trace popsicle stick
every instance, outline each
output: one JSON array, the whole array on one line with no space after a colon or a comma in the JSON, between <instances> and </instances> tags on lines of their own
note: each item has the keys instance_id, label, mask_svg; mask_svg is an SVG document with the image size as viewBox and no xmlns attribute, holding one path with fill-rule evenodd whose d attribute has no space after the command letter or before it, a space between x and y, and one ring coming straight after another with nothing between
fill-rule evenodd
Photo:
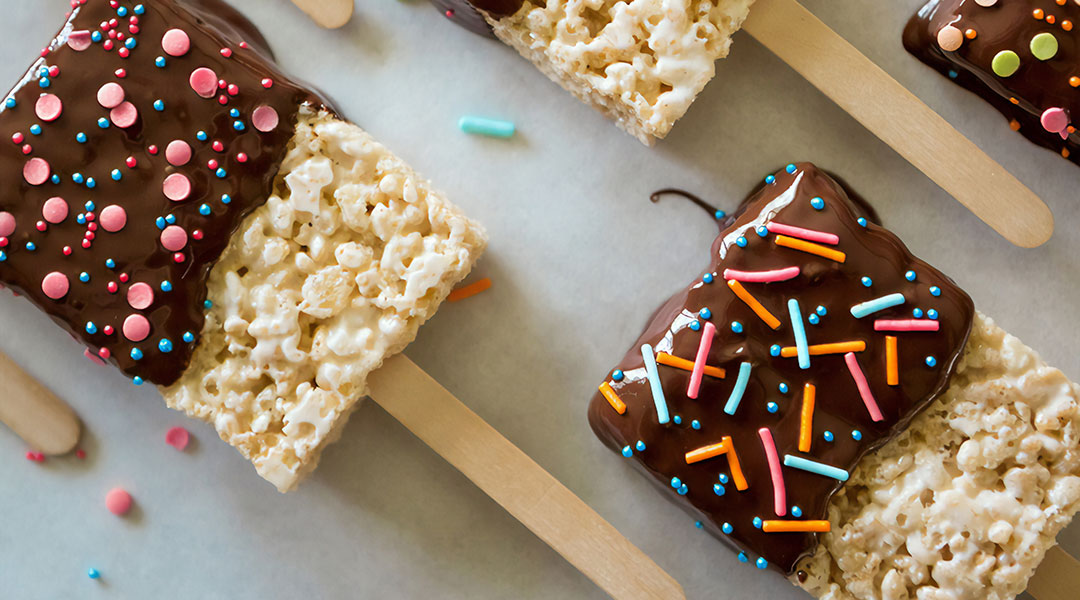
<instances>
[{"instance_id":1,"label":"popsicle stick","mask_svg":"<svg viewBox=\"0 0 1080 600\"><path fill-rule=\"evenodd\" d=\"M369 377L370 394L373 399L528 528L612 597L618 599L666 599L685 598L682 588L676 581L569 490L406 357L400 354L387 360L382 367Z\"/></svg>"},{"instance_id":2,"label":"popsicle stick","mask_svg":"<svg viewBox=\"0 0 1080 600\"><path fill-rule=\"evenodd\" d=\"M70 407L23 370L6 355L0 352L0 421L7 425L33 449L48 455L61 455L72 451L79 441L81 429L80 422Z\"/></svg>"},{"instance_id":3,"label":"popsicle stick","mask_svg":"<svg viewBox=\"0 0 1080 600\"><path fill-rule=\"evenodd\" d=\"M291 1L320 26L329 29L341 28L351 20L354 9L354 0L293 0Z\"/></svg>"},{"instance_id":4,"label":"popsicle stick","mask_svg":"<svg viewBox=\"0 0 1080 600\"><path fill-rule=\"evenodd\" d=\"M1030 581L1027 592L1037 600L1077 600L1080 588L1080 561L1068 554L1059 546L1054 546L1047 553L1043 561Z\"/></svg>"},{"instance_id":5,"label":"popsicle stick","mask_svg":"<svg viewBox=\"0 0 1080 600\"><path fill-rule=\"evenodd\" d=\"M1053 232L1053 217L1049 209L1036 195L894 79L795 0L756 0L744 25L747 31L863 125L1009 241L1021 247L1036 247L1047 241Z\"/></svg>"}]
</instances>

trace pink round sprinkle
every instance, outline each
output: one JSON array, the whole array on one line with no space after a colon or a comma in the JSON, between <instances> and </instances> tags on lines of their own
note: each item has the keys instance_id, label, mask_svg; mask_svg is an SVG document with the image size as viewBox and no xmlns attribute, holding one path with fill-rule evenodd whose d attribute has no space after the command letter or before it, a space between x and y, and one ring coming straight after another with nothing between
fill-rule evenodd
<instances>
[{"instance_id":1,"label":"pink round sprinkle","mask_svg":"<svg viewBox=\"0 0 1080 600\"><path fill-rule=\"evenodd\" d=\"M1044 111L1041 116L1041 124L1049 132L1057 133L1067 129L1069 121L1068 115L1064 109L1059 107L1053 107Z\"/></svg>"},{"instance_id":2,"label":"pink round sprinkle","mask_svg":"<svg viewBox=\"0 0 1080 600\"><path fill-rule=\"evenodd\" d=\"M163 191L165 196L169 199L175 202L183 201L188 198L191 192L191 183L186 175L179 173L174 173L166 177L163 183Z\"/></svg>"},{"instance_id":3,"label":"pink round sprinkle","mask_svg":"<svg viewBox=\"0 0 1080 600\"><path fill-rule=\"evenodd\" d=\"M126 226L127 216L125 209L117 205L109 205L102 209L99 216L99 221L103 229L108 232L113 233L119 232Z\"/></svg>"},{"instance_id":4,"label":"pink round sprinkle","mask_svg":"<svg viewBox=\"0 0 1080 600\"><path fill-rule=\"evenodd\" d=\"M92 33L88 30L81 30L77 31L74 31L69 34L67 42L68 46L74 50L80 52L84 51L90 47L92 43Z\"/></svg>"},{"instance_id":5,"label":"pink round sprinkle","mask_svg":"<svg viewBox=\"0 0 1080 600\"><path fill-rule=\"evenodd\" d=\"M215 71L205 67L201 67L194 70L191 74L189 79L189 83L192 89L200 96L204 98L211 98L216 94L218 80Z\"/></svg>"},{"instance_id":6,"label":"pink round sprinkle","mask_svg":"<svg viewBox=\"0 0 1080 600\"><path fill-rule=\"evenodd\" d=\"M44 204L42 210L43 217L50 223L54 224L58 224L64 221L67 217L69 213L69 208L67 202L62 198L58 197L54 197L47 200Z\"/></svg>"},{"instance_id":7,"label":"pink round sprinkle","mask_svg":"<svg viewBox=\"0 0 1080 600\"><path fill-rule=\"evenodd\" d=\"M136 107L130 102L125 101L115 108L110 111L110 118L114 125L122 129L125 129L134 125L138 117L138 112Z\"/></svg>"},{"instance_id":8,"label":"pink round sprinkle","mask_svg":"<svg viewBox=\"0 0 1080 600\"><path fill-rule=\"evenodd\" d=\"M174 427L169 429L165 436L166 443L179 451L184 451L190 441L190 435L188 431L182 427Z\"/></svg>"},{"instance_id":9,"label":"pink round sprinkle","mask_svg":"<svg viewBox=\"0 0 1080 600\"><path fill-rule=\"evenodd\" d=\"M188 143L182 140L174 140L167 145L165 152L166 159L172 166L181 166L187 164L190 160L192 156L192 149Z\"/></svg>"},{"instance_id":10,"label":"pink round sprinkle","mask_svg":"<svg viewBox=\"0 0 1080 600\"><path fill-rule=\"evenodd\" d=\"M12 213L4 211L0 211L0 238L5 238L11 236L14 232L16 228L16 219Z\"/></svg>"},{"instance_id":11,"label":"pink round sprinkle","mask_svg":"<svg viewBox=\"0 0 1080 600\"><path fill-rule=\"evenodd\" d=\"M146 339L150 333L150 323L144 316L137 314L132 314L127 317L122 326L122 331L125 338L132 342L140 342Z\"/></svg>"},{"instance_id":12,"label":"pink round sprinkle","mask_svg":"<svg viewBox=\"0 0 1080 600\"><path fill-rule=\"evenodd\" d=\"M42 290L47 297L54 300L59 300L65 297L68 293L70 286L69 280L67 276L61 273L55 271L48 274L43 278L41 286Z\"/></svg>"},{"instance_id":13,"label":"pink round sprinkle","mask_svg":"<svg viewBox=\"0 0 1080 600\"><path fill-rule=\"evenodd\" d=\"M125 92L122 86L114 82L109 82L100 87L97 93L97 100L102 107L109 109L115 108L125 101Z\"/></svg>"},{"instance_id":14,"label":"pink round sprinkle","mask_svg":"<svg viewBox=\"0 0 1080 600\"><path fill-rule=\"evenodd\" d=\"M106 508L113 514L118 516L122 516L128 513L131 509L133 504L133 500L130 494L122 488L114 488L107 493L105 499Z\"/></svg>"},{"instance_id":15,"label":"pink round sprinkle","mask_svg":"<svg viewBox=\"0 0 1080 600\"><path fill-rule=\"evenodd\" d=\"M252 124L258 131L267 132L274 130L279 125L279 116L276 110L269 106L264 105L258 107L253 111L252 118Z\"/></svg>"},{"instance_id":16,"label":"pink round sprinkle","mask_svg":"<svg viewBox=\"0 0 1080 600\"><path fill-rule=\"evenodd\" d=\"M49 178L51 174L51 168L48 162L41 158L36 157L29 160L24 166L23 172L25 180L32 185L40 185L46 182Z\"/></svg>"},{"instance_id":17,"label":"pink round sprinkle","mask_svg":"<svg viewBox=\"0 0 1080 600\"><path fill-rule=\"evenodd\" d=\"M177 29L171 29L163 35L161 43L163 49L169 56L177 57L185 55L190 49L190 40L188 35L183 30Z\"/></svg>"},{"instance_id":18,"label":"pink round sprinkle","mask_svg":"<svg viewBox=\"0 0 1080 600\"><path fill-rule=\"evenodd\" d=\"M148 308L153 304L154 298L153 288L149 285L142 282L133 284L128 290L127 295L127 300L130 306L137 310L143 310Z\"/></svg>"},{"instance_id":19,"label":"pink round sprinkle","mask_svg":"<svg viewBox=\"0 0 1080 600\"><path fill-rule=\"evenodd\" d=\"M39 119L46 122L54 121L59 118L63 110L63 104L60 98L54 94L44 94L38 97L35 107L35 112Z\"/></svg>"},{"instance_id":20,"label":"pink round sprinkle","mask_svg":"<svg viewBox=\"0 0 1080 600\"><path fill-rule=\"evenodd\" d=\"M165 228L160 235L160 240L163 246L168 250L174 252L181 250L186 246L188 239L187 233L181 226L172 225Z\"/></svg>"}]
</instances>

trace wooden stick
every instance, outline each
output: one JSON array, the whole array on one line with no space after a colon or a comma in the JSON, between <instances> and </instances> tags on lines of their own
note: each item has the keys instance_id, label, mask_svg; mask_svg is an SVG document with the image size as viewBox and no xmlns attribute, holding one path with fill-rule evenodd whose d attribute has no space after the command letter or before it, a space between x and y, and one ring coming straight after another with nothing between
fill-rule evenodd
<instances>
[{"instance_id":1,"label":"wooden stick","mask_svg":"<svg viewBox=\"0 0 1080 600\"><path fill-rule=\"evenodd\" d=\"M351 20L354 9L354 0L293 0L291 1L320 26L329 29L336 29L342 27Z\"/></svg>"},{"instance_id":2,"label":"wooden stick","mask_svg":"<svg viewBox=\"0 0 1080 600\"><path fill-rule=\"evenodd\" d=\"M743 27L752 35L868 129L1009 241L1021 247L1036 247L1047 241L1053 232L1053 217L1049 209L1036 195L894 79L832 30L795 0L756 0Z\"/></svg>"},{"instance_id":3,"label":"wooden stick","mask_svg":"<svg viewBox=\"0 0 1080 600\"><path fill-rule=\"evenodd\" d=\"M0 352L0 421L7 425L33 449L48 455L63 455L74 449L80 438L81 424L71 408L35 379L25 372L6 355Z\"/></svg>"},{"instance_id":4,"label":"wooden stick","mask_svg":"<svg viewBox=\"0 0 1080 600\"><path fill-rule=\"evenodd\" d=\"M612 597L618 599L666 599L685 598L682 588L676 581L568 489L402 354L387 360L381 368L369 376L370 394L374 400L533 532Z\"/></svg>"},{"instance_id":5,"label":"wooden stick","mask_svg":"<svg viewBox=\"0 0 1080 600\"><path fill-rule=\"evenodd\" d=\"M1037 600L1076 600L1080 595L1080 562L1068 554L1059 546L1054 546L1049 550L1029 583L1027 592Z\"/></svg>"}]
</instances>

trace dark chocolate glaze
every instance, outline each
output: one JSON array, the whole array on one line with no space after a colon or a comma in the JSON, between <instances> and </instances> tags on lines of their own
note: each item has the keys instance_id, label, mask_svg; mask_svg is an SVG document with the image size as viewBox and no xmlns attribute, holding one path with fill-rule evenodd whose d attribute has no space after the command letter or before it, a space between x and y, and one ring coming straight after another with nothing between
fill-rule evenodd
<instances>
[{"instance_id":1,"label":"dark chocolate glaze","mask_svg":"<svg viewBox=\"0 0 1080 600\"><path fill-rule=\"evenodd\" d=\"M1080 89L1070 85L1070 77L1080 77L1080 38L1080 27L1080 6L1071 0L1062 5L1052 0L1000 0L991 7L980 6L972 0L930 0L908 23L902 36L905 49L924 62L990 102L1027 138L1035 143L1058 152L1080 165L1080 138L1073 132L1066 141L1057 133L1047 131L1039 121L1045 109L1057 107L1065 109L1072 119L1080 118ZM964 31L970 29L976 32L975 39L965 39L957 51L944 51L937 42L938 31L950 24ZM1059 44L1057 54L1049 60L1041 61L1034 57L1030 49L1030 41L1036 34L1053 33ZM1022 64L1016 73L1007 78L996 75L991 67L993 58L1002 50L1013 50L1020 58ZM1043 19L1036 19L1033 15L1036 8L1043 11Z\"/></svg>"},{"instance_id":2,"label":"dark chocolate glaze","mask_svg":"<svg viewBox=\"0 0 1080 600\"><path fill-rule=\"evenodd\" d=\"M7 189L0 199L0 211L14 214L17 229L6 241L0 279L39 306L87 346L132 377L162 385L174 383L188 365L203 326L208 274L245 216L266 201L293 132L301 104L328 107L327 99L278 71L267 43L251 23L221 0L183 0L123 1L114 9L107 0L89 0L73 10L48 52L6 98L15 98L15 108L0 108L0 132L9 138L20 131L33 150L25 155L21 143L0 142L0 177ZM110 81L120 84L140 115L133 126L100 128L97 120L111 116L96 100L97 89ZM70 31L98 31L113 18L112 30L126 36L107 52L103 40L80 52L66 44ZM221 80L240 88L234 96L225 89L209 99L200 98L188 83L191 72L200 67L211 68ZM171 216L189 235L181 263L162 245L156 219ZM97 227L90 248L81 247L89 226L96 223L103 208L114 205L124 208L127 226L114 234ZM162 181L172 173L184 173L193 185L188 199L176 203L163 196ZM60 182L32 185L24 178L23 167L32 157L45 159ZM63 197L70 209L66 219L39 232L43 203L53 197ZM161 47L162 35L175 27L190 37L191 50L181 57L168 56ZM63 114L53 122L42 122L34 112L38 96L45 93L57 95L63 103ZM148 339L132 343L121 333L126 317L141 313L152 325ZM61 300L52 300L42 292L42 278L53 271L65 274L71 289ZM128 306L126 292L134 283L147 283L154 291L153 305L141 311ZM184 140L192 147L192 159L184 166L170 166L164 150L172 140ZM269 132L258 132L252 122L253 110L263 105L275 109L280 123ZM39 69L58 66L60 74L48 78L48 87L39 86ZM125 40L137 40L126 59L118 53ZM74 182L76 174L96 180L96 188ZM226 171L223 178L207 165L213 159ZM87 225L76 221L90 212L95 216ZM159 345L164 338L173 346L167 353ZM166 58L163 69L154 64L158 56ZM88 136L85 144L75 141L79 132ZM220 153L211 146L215 140L224 144ZM41 135L32 135L30 127L40 125ZM165 103L162 112L154 108L156 99ZM137 162L133 169L125 163L130 156ZM118 286L115 294L106 289L111 282ZM201 130L208 135L204 142L196 138ZM118 182L112 178L113 169L123 176ZM131 354L135 348L143 355L138 361ZM212 214L199 214L204 203ZM80 282L82 272L90 277L87 283ZM172 291L162 291L167 280Z\"/></svg>"},{"instance_id":3,"label":"dark chocolate glaze","mask_svg":"<svg viewBox=\"0 0 1080 600\"><path fill-rule=\"evenodd\" d=\"M488 37L494 37L491 27L480 13L466 0L431 0L432 4L450 21L474 33Z\"/></svg>"},{"instance_id":4,"label":"dark chocolate glaze","mask_svg":"<svg viewBox=\"0 0 1080 600\"><path fill-rule=\"evenodd\" d=\"M922 409L944 392L969 335L974 312L973 301L946 276L912 255L895 235L870 221L838 184L811 164L802 163L781 171L743 205L712 246L709 269L713 283L704 283L704 274L658 309L644 332L616 368L626 374L621 382L606 378L628 408L622 416L598 393L589 405L589 421L596 435L616 453L630 445L635 463L653 476L653 481L714 534L789 574L817 543L816 534L764 532L754 527L753 520L795 519L790 507L799 506L802 520L826 519L828 502L843 484L823 476L783 466L788 516L775 516L770 472L757 429L769 427L780 454L801 456L850 471L863 456L899 434ZM642 344L693 361L702 335L688 327L702 308L709 308L718 330L706 364L726 369L726 379L704 378L698 400L686 398L690 373L660 364L658 369L673 421L660 426L640 351ZM828 309L818 325L805 322L809 344L862 340L868 347L857 358L885 419L873 422L841 355L813 356L810 369L801 371L796 358L771 357L770 345L795 345L786 301L798 298L804 320L820 305ZM842 263L774 245L774 234L759 238L756 228L773 221L837 234L847 262ZM873 331L875 319L911 319L915 308L938 310L941 330L927 333L888 333L899 338L900 386L890 387L885 378L885 333ZM787 282L744 284L782 323L774 332L725 286L724 269L765 270L801 266L801 275ZM725 456L687 465L685 453L721 441L722 436L731 436L750 488L740 492L731 481L722 497L713 492L721 473L731 475ZM811 453L799 453L798 442L804 382L817 387ZM852 305L896 292L903 292L907 303L856 320L849 311ZM753 364L749 385L734 417L723 412L742 362ZM689 488L686 496L679 496L669 482L676 476ZM810 203L815 196L824 199L824 209L816 210ZM729 324L740 321L744 332L736 334ZM768 401L780 405L776 414L767 411ZM730 536L721 532L724 522L734 527ZM836 436L831 443L822 438L826 429ZM914 283L905 278L909 269L917 273ZM936 367L927 366L926 356L936 357ZM736 245L740 236L748 240L745 249ZM865 275L873 280L869 288L860 281ZM639 440L645 443L645 451L633 449ZM931 294L932 285L941 289L939 297ZM852 430L861 431L861 440L854 440ZM780 383L786 383L790 391L781 393Z\"/></svg>"}]
</instances>

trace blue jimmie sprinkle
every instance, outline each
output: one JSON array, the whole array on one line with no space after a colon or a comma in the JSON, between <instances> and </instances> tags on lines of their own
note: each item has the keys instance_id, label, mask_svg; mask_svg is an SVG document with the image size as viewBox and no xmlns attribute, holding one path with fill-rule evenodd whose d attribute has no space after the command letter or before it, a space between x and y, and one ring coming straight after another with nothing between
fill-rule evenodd
<instances>
[{"instance_id":1,"label":"blue jimmie sprinkle","mask_svg":"<svg viewBox=\"0 0 1080 600\"><path fill-rule=\"evenodd\" d=\"M789 314L792 326L796 344L799 368L804 370L810 368L810 360L808 343L799 303L797 299L791 298L788 302Z\"/></svg>"},{"instance_id":2,"label":"blue jimmie sprinkle","mask_svg":"<svg viewBox=\"0 0 1080 600\"><path fill-rule=\"evenodd\" d=\"M729 534L729 535L734 531L733 527L730 523L724 522L721 528L724 534Z\"/></svg>"},{"instance_id":3,"label":"blue jimmie sprinkle","mask_svg":"<svg viewBox=\"0 0 1080 600\"><path fill-rule=\"evenodd\" d=\"M97 333L98 329L96 325L92 322L87 322L85 326L85 330L87 333L92 335Z\"/></svg>"},{"instance_id":4,"label":"blue jimmie sprinkle","mask_svg":"<svg viewBox=\"0 0 1080 600\"><path fill-rule=\"evenodd\" d=\"M640 440L636 443L635 447L637 451L641 452L645 450L646 446L644 442Z\"/></svg>"},{"instance_id":5,"label":"blue jimmie sprinkle","mask_svg":"<svg viewBox=\"0 0 1080 600\"><path fill-rule=\"evenodd\" d=\"M94 568L90 568L87 572L87 576L91 579L95 580L100 579L101 575L99 571Z\"/></svg>"},{"instance_id":6,"label":"blue jimmie sprinkle","mask_svg":"<svg viewBox=\"0 0 1080 600\"><path fill-rule=\"evenodd\" d=\"M641 353L645 363L647 375L650 385L659 423L666 424L670 419L666 400L661 382L659 376L654 352L652 346L648 344L644 344L641 348Z\"/></svg>"},{"instance_id":7,"label":"blue jimmie sprinkle","mask_svg":"<svg viewBox=\"0 0 1080 600\"><path fill-rule=\"evenodd\" d=\"M776 357L780 356L782 349L779 344L775 344L770 347L770 356Z\"/></svg>"},{"instance_id":8,"label":"blue jimmie sprinkle","mask_svg":"<svg viewBox=\"0 0 1080 600\"><path fill-rule=\"evenodd\" d=\"M516 130L514 123L509 121L493 119L482 117L466 115L461 117L458 122L459 129L465 133L470 134L499 138L509 138L513 136Z\"/></svg>"},{"instance_id":9,"label":"blue jimmie sprinkle","mask_svg":"<svg viewBox=\"0 0 1080 600\"><path fill-rule=\"evenodd\" d=\"M820 197L815 197L811 199L811 205L814 209L818 210L822 210L825 204L824 200Z\"/></svg>"},{"instance_id":10,"label":"blue jimmie sprinkle","mask_svg":"<svg viewBox=\"0 0 1080 600\"><path fill-rule=\"evenodd\" d=\"M738 408L747 387L752 368L752 363L744 362L741 363L738 377L734 387L724 408L724 412L729 415L734 415Z\"/></svg>"},{"instance_id":11,"label":"blue jimmie sprinkle","mask_svg":"<svg viewBox=\"0 0 1080 600\"><path fill-rule=\"evenodd\" d=\"M864 217L860 217L857 219L857 223L862 227L867 227L868 221Z\"/></svg>"},{"instance_id":12,"label":"blue jimmie sprinkle","mask_svg":"<svg viewBox=\"0 0 1080 600\"><path fill-rule=\"evenodd\" d=\"M612 381L618 382L623 380L625 376L622 370L615 370L612 375Z\"/></svg>"},{"instance_id":13,"label":"blue jimmie sprinkle","mask_svg":"<svg viewBox=\"0 0 1080 600\"><path fill-rule=\"evenodd\" d=\"M903 304L906 300L902 293L893 293L871 300L857 304L851 307L850 312L855 318L860 319L874 313L896 306Z\"/></svg>"},{"instance_id":14,"label":"blue jimmie sprinkle","mask_svg":"<svg viewBox=\"0 0 1080 600\"><path fill-rule=\"evenodd\" d=\"M783 462L785 466L802 470L842 481L847 481L849 477L849 473L842 469L821 463L788 454L784 458Z\"/></svg>"}]
</instances>

